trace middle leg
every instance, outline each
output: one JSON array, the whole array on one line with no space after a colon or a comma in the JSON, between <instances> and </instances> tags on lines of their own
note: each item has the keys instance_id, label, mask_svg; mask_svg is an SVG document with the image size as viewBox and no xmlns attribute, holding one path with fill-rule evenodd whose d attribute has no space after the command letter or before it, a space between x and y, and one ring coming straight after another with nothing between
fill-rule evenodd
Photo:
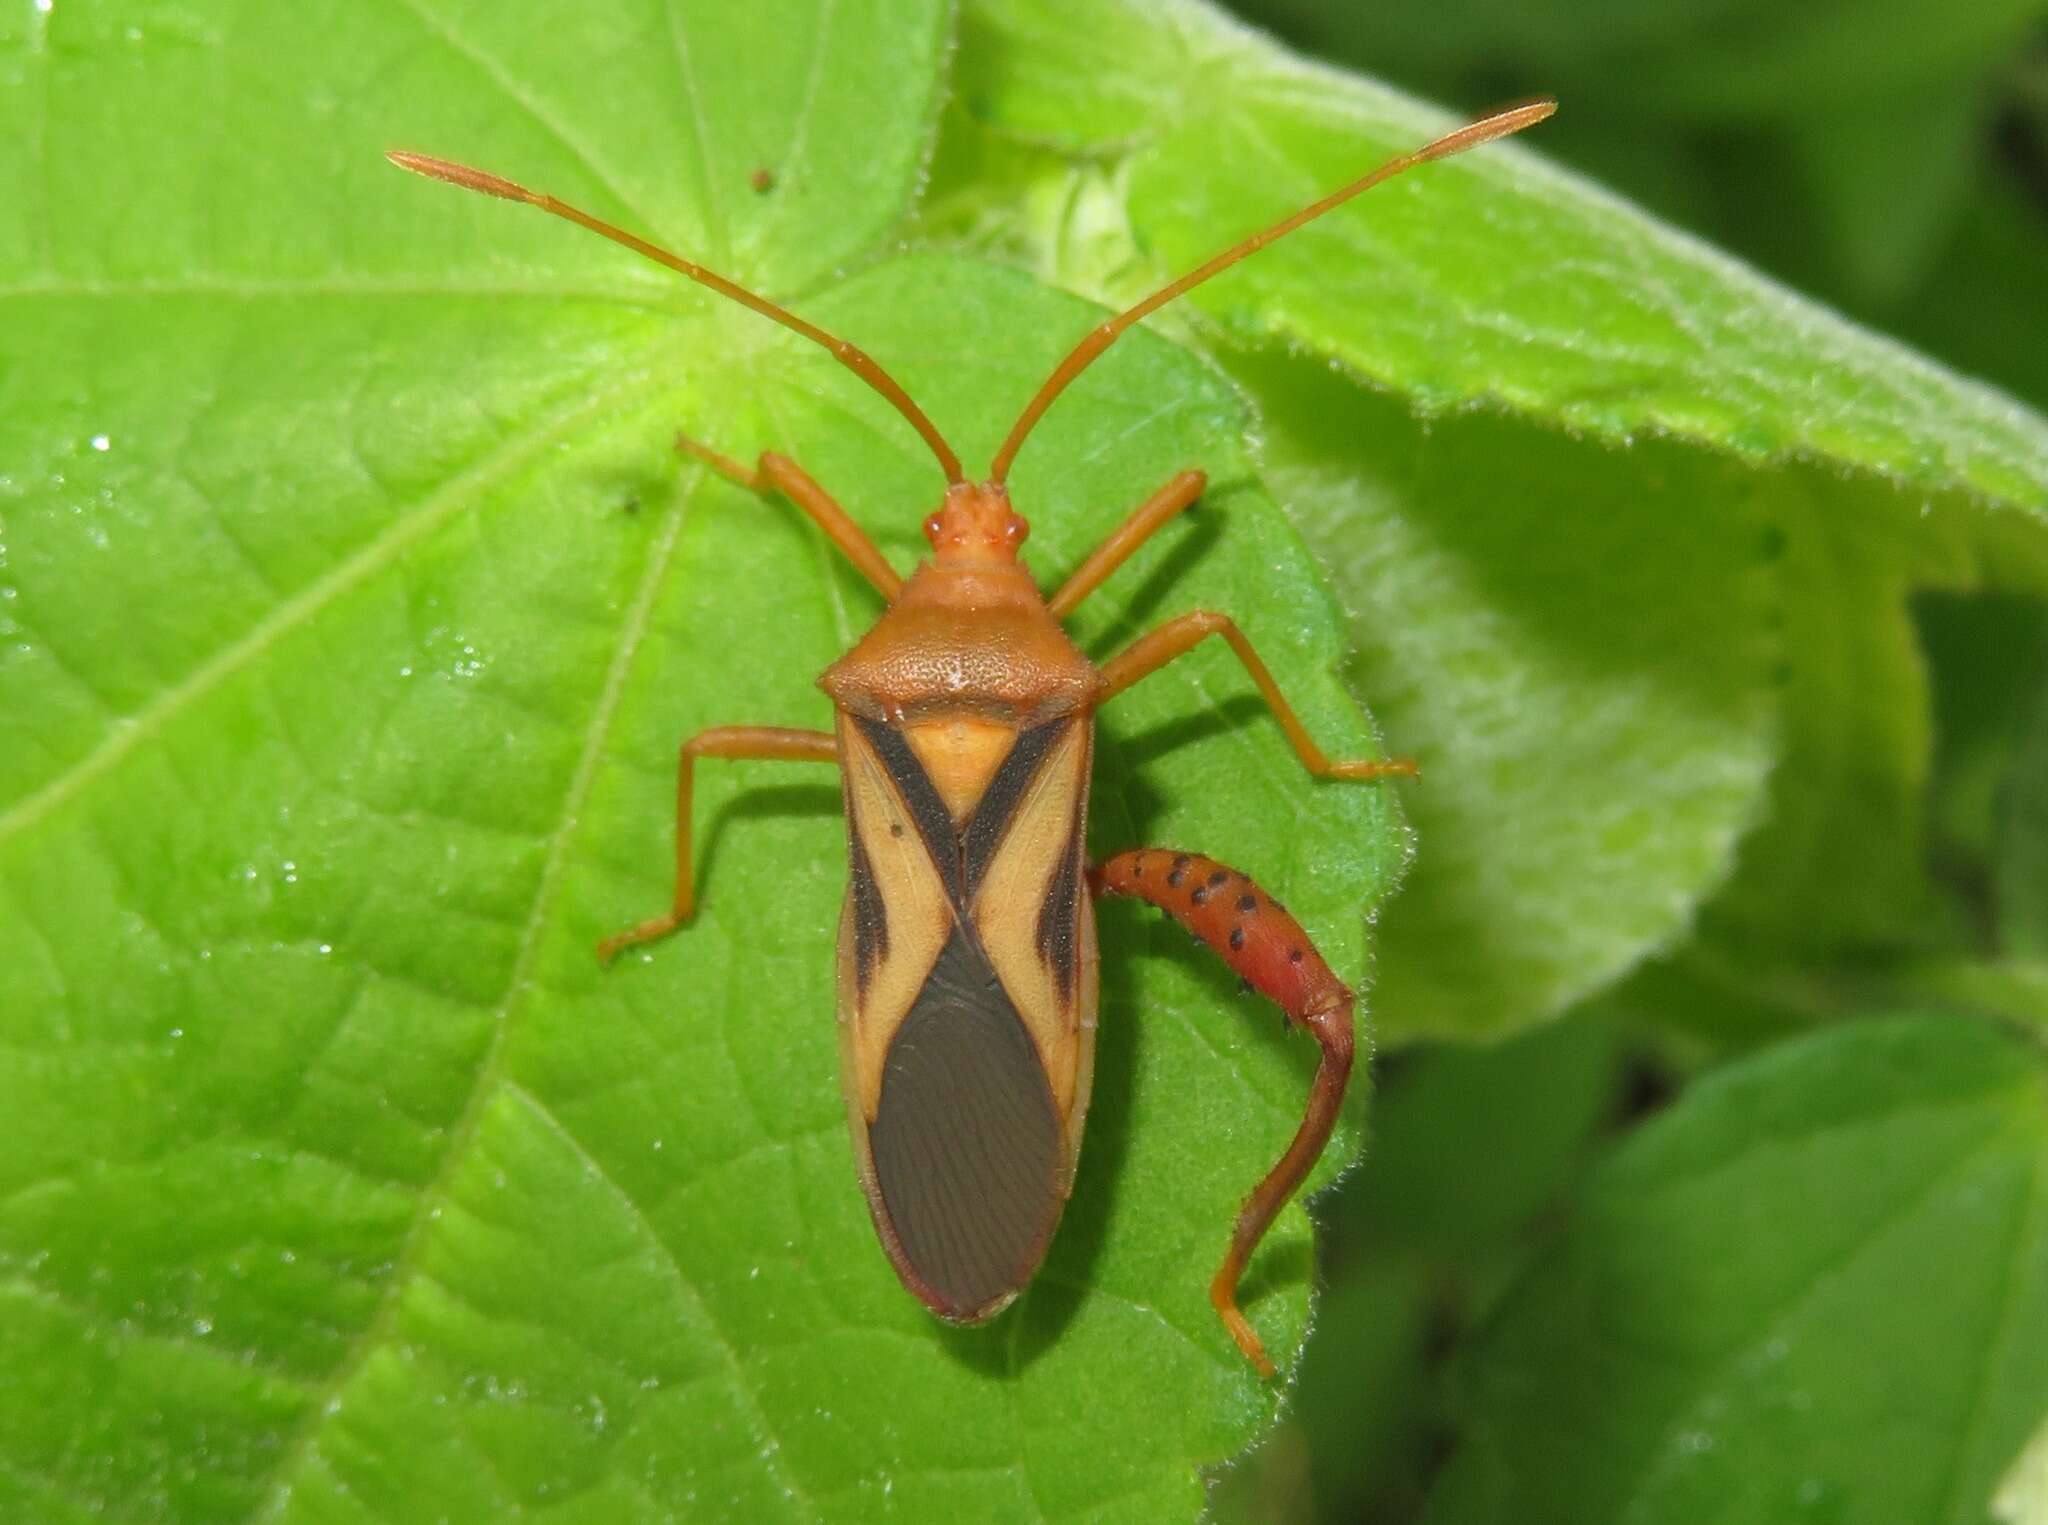
<instances>
[{"instance_id":1,"label":"middle leg","mask_svg":"<svg viewBox=\"0 0 2048 1525\"><path fill-rule=\"evenodd\" d=\"M1271 672L1231 617L1211 610L1196 610L1171 620L1138 639L1102 666L1105 687L1098 703L1104 702L1184 654L1210 635L1221 634L1252 678L1306 769L1315 776L1364 781L1386 776L1417 777L1417 763L1407 757L1332 761L1319 747L1286 700Z\"/></svg>"},{"instance_id":2,"label":"middle leg","mask_svg":"<svg viewBox=\"0 0 2048 1525\"><path fill-rule=\"evenodd\" d=\"M663 937L691 920L695 906L692 815L694 763L700 757L753 760L838 762L837 740L831 733L770 726L721 726L701 731L682 744L678 756L676 805L674 897L671 909L601 941L598 958L606 963L625 948Z\"/></svg>"}]
</instances>

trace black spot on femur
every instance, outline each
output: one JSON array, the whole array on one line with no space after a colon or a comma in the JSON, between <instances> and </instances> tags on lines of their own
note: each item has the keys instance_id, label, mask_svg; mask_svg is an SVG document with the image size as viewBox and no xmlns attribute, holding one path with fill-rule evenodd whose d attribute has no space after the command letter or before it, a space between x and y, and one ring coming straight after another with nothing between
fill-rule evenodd
<instances>
[{"instance_id":1,"label":"black spot on femur","mask_svg":"<svg viewBox=\"0 0 2048 1525\"><path fill-rule=\"evenodd\" d=\"M1255 910L1257 904L1255 895L1245 894L1238 899L1237 908L1241 913L1248 913Z\"/></svg>"},{"instance_id":2,"label":"black spot on femur","mask_svg":"<svg viewBox=\"0 0 2048 1525\"><path fill-rule=\"evenodd\" d=\"M1212 873L1208 878L1207 884L1210 889L1220 887L1228 881L1229 876L1227 872L1220 870Z\"/></svg>"},{"instance_id":3,"label":"black spot on femur","mask_svg":"<svg viewBox=\"0 0 2048 1525\"><path fill-rule=\"evenodd\" d=\"M1242 949L1246 940L1246 933L1242 927L1232 929L1229 939L1229 945L1234 950Z\"/></svg>"},{"instance_id":4,"label":"black spot on femur","mask_svg":"<svg viewBox=\"0 0 2048 1525\"><path fill-rule=\"evenodd\" d=\"M1208 891L1206 887L1197 887L1191 892L1190 899L1192 904L1198 906L1205 904L1208 897Z\"/></svg>"},{"instance_id":5,"label":"black spot on femur","mask_svg":"<svg viewBox=\"0 0 2048 1525\"><path fill-rule=\"evenodd\" d=\"M1302 949L1297 947L1290 949L1288 957L1291 963L1300 964L1304 959L1304 954Z\"/></svg>"}]
</instances>

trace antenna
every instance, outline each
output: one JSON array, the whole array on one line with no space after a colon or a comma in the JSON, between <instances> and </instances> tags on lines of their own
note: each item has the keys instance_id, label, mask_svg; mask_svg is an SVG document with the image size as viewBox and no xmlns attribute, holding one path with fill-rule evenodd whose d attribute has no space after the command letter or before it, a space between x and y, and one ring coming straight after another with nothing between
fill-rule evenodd
<instances>
[{"instance_id":1,"label":"antenna","mask_svg":"<svg viewBox=\"0 0 2048 1525\"><path fill-rule=\"evenodd\" d=\"M416 153L389 150L385 157L402 169L477 192L528 205L577 224L688 277L817 343L891 403L921 436L934 453L951 486L965 482L959 460L927 416L896 381L870 355L851 343L827 332L717 273L649 242L558 199L472 167Z\"/></svg>"},{"instance_id":2,"label":"antenna","mask_svg":"<svg viewBox=\"0 0 2048 1525\"><path fill-rule=\"evenodd\" d=\"M1066 387L1126 330L1157 309L1262 248L1369 189L1419 164L1452 155L1530 127L1555 113L1555 100L1543 99L1507 108L1444 135L1416 150L1394 157L1359 179L1212 257L1205 263L1096 327L1062 360L1024 409L990 466L990 481L1002 484L1020 448L1033 427Z\"/></svg>"}]
</instances>

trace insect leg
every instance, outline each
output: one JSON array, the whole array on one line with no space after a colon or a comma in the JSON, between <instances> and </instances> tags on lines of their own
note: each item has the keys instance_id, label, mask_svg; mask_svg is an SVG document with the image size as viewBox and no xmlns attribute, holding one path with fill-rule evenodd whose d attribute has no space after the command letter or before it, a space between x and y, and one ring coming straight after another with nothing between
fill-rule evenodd
<instances>
[{"instance_id":1,"label":"insect leg","mask_svg":"<svg viewBox=\"0 0 2048 1525\"><path fill-rule=\"evenodd\" d=\"M859 524L811 477L791 459L776 452L763 452L751 472L736 460L680 433L675 440L675 447L745 488L765 495L780 490L819 526L848 559L887 599L893 601L903 582Z\"/></svg>"},{"instance_id":2,"label":"insect leg","mask_svg":"<svg viewBox=\"0 0 2048 1525\"><path fill-rule=\"evenodd\" d=\"M686 741L680 749L677 775L676 876L672 910L601 941L598 951L600 959L607 962L622 949L658 938L686 923L692 917L695 896L692 851L692 799L694 762L699 756L732 759L837 762L837 740L829 733L790 728L757 726L730 726L707 729Z\"/></svg>"},{"instance_id":3,"label":"insect leg","mask_svg":"<svg viewBox=\"0 0 2048 1525\"><path fill-rule=\"evenodd\" d=\"M1212 1303L1244 1354L1265 1377L1274 1377L1275 1368L1237 1304L1236 1288L1244 1268L1282 1206L1292 1196L1324 1150L1338 1116L1354 1057L1353 994L1331 971L1295 918L1244 875L1203 855L1144 848L1124 853L1089 871L1090 884L1097 895L1128 895L1145 899L1170 914L1223 959L1254 990L1279 1003L1289 1022L1308 1031L1321 1046L1321 1056L1301 1123L1282 1157L1244 1200L1210 1291Z\"/></svg>"},{"instance_id":4,"label":"insect leg","mask_svg":"<svg viewBox=\"0 0 2048 1525\"><path fill-rule=\"evenodd\" d=\"M1406 757L1332 762L1314 741L1285 698L1267 666L1237 625L1226 615L1205 609L1179 616L1138 639L1102 666L1105 701L1182 655L1213 633L1222 635L1248 671L1307 771L1317 776L1351 780L1373 779L1385 776L1417 777L1417 763Z\"/></svg>"},{"instance_id":5,"label":"insect leg","mask_svg":"<svg viewBox=\"0 0 2048 1525\"><path fill-rule=\"evenodd\" d=\"M1206 484L1206 473L1196 469L1178 473L1136 508L1122 524L1090 554L1049 599L1047 608L1055 619L1063 619L1162 526L1199 499Z\"/></svg>"}]
</instances>

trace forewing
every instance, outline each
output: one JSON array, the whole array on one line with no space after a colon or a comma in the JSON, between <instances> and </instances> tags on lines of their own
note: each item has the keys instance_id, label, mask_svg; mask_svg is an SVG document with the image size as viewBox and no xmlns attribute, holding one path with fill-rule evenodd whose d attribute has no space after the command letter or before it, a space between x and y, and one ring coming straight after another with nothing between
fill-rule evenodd
<instances>
[{"instance_id":1,"label":"forewing","mask_svg":"<svg viewBox=\"0 0 2048 1525\"><path fill-rule=\"evenodd\" d=\"M1090 758L1090 726L1079 720L1055 723L1021 739L1011 759L1027 755L1027 744L1037 739L1032 775L1006 799L993 786L969 829L968 876L977 886L971 915L979 942L1033 1038L1062 1118L1072 1112L1080 1081L1080 1030L1093 1021L1092 980L1084 980L1084 948L1092 953L1083 859ZM989 843L983 863L975 861L977 836Z\"/></svg>"},{"instance_id":2,"label":"forewing","mask_svg":"<svg viewBox=\"0 0 2048 1525\"><path fill-rule=\"evenodd\" d=\"M953 1320L976 1321L997 1312L1023 1287L1040 1263L1064 1205L1062 1127L1034 1043L993 969L964 928L955 930L888 1049L879 1108L868 1129L878 1219L906 1282L932 1309Z\"/></svg>"},{"instance_id":3,"label":"forewing","mask_svg":"<svg viewBox=\"0 0 2048 1525\"><path fill-rule=\"evenodd\" d=\"M852 988L841 1001L849 1104L858 1107L861 1121L872 1122L877 1110L887 1049L927 980L955 923L948 887L925 838L884 762L857 723L841 716L839 733L849 846L848 945L841 948Z\"/></svg>"},{"instance_id":4,"label":"forewing","mask_svg":"<svg viewBox=\"0 0 2048 1525\"><path fill-rule=\"evenodd\" d=\"M990 776L977 806L960 820L943 808L919 753L900 734L871 722L841 720L851 875L841 932L840 999L847 1099L856 1152L879 1236L906 1285L943 1317L970 1322L992 1315L1021 1289L1042 1259L1064 1204L1087 1093L1094 1006L1093 937L1081 861L1089 747L1086 722L1058 722L1023 733Z\"/></svg>"}]
</instances>

